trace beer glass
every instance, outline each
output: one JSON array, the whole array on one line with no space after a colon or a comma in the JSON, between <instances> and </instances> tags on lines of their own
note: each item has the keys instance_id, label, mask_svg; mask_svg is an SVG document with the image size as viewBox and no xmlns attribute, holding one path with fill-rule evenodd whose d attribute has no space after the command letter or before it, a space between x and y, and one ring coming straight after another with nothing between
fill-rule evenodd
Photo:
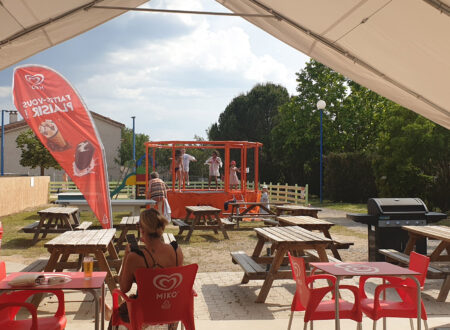
<instances>
[{"instance_id":1,"label":"beer glass","mask_svg":"<svg viewBox=\"0 0 450 330\"><path fill-rule=\"evenodd\" d=\"M85 279L89 279L92 277L93 269L93 257L89 256L85 256L87 257L84 257L83 262L84 275Z\"/></svg>"}]
</instances>

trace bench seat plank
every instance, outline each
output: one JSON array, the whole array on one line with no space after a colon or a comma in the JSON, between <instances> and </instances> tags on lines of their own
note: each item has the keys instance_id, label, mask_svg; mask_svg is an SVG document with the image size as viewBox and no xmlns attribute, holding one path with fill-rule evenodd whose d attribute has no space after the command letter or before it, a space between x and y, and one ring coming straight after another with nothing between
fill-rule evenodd
<instances>
[{"instance_id":1,"label":"bench seat plank","mask_svg":"<svg viewBox=\"0 0 450 330\"><path fill-rule=\"evenodd\" d=\"M253 275L266 275L266 270L264 267L257 263L249 256L243 251L238 251L234 252L231 252L232 259L238 264L239 264L246 274L250 276Z\"/></svg>"}]
</instances>

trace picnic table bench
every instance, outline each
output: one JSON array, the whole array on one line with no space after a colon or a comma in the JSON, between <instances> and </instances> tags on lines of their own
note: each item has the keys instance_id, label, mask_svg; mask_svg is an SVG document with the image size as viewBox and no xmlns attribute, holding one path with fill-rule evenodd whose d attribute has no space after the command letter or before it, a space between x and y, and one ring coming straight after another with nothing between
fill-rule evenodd
<instances>
[{"instance_id":1,"label":"picnic table bench","mask_svg":"<svg viewBox=\"0 0 450 330\"><path fill-rule=\"evenodd\" d=\"M231 206L231 213L223 213L223 215L227 215L230 222L236 223L237 228L239 228L239 222L245 218L270 220L276 217L276 214L266 205L279 205L282 203L273 203L251 202L240 201L238 202L231 202L227 205ZM259 210L257 213L253 212L257 207ZM261 210L265 212L267 213L261 213Z\"/></svg>"},{"instance_id":2,"label":"picnic table bench","mask_svg":"<svg viewBox=\"0 0 450 330\"><path fill-rule=\"evenodd\" d=\"M315 218L318 218L318 212L322 210L320 208L308 207L300 205L291 204L287 204L285 205L276 205L275 208L275 212L277 216L279 216L283 214L297 216L311 216Z\"/></svg>"},{"instance_id":3,"label":"picnic table bench","mask_svg":"<svg viewBox=\"0 0 450 330\"><path fill-rule=\"evenodd\" d=\"M215 208L211 206L186 206L186 216L184 220L171 220L174 224L179 226L179 235L185 230L189 230L189 231L185 239L188 242L190 239L194 230L213 230L217 235L220 229L225 239L229 239L225 226L227 223L220 219L220 215L221 209ZM190 218L192 214L195 217L191 220Z\"/></svg>"},{"instance_id":4,"label":"picnic table bench","mask_svg":"<svg viewBox=\"0 0 450 330\"><path fill-rule=\"evenodd\" d=\"M82 224L79 223L78 208L68 207L70 208L62 207L51 207L37 212L39 214L40 220L33 223L23 228L23 231L27 233L34 233L33 244L36 243L39 238L39 235L42 234L42 238L46 237L48 233L60 233L64 232L68 230L73 230ZM83 224L83 227L87 226L87 224Z\"/></svg>"},{"instance_id":5,"label":"picnic table bench","mask_svg":"<svg viewBox=\"0 0 450 330\"><path fill-rule=\"evenodd\" d=\"M329 230L335 224L333 223L322 219L318 219L310 216L278 216L277 219L280 226L294 226L296 225L311 231L316 230L322 232L325 237L332 239ZM329 247L333 254L333 256L339 260L343 260L342 259L337 249L347 249L355 243L350 242L346 243L337 242L333 239L333 240Z\"/></svg>"},{"instance_id":6,"label":"picnic table bench","mask_svg":"<svg viewBox=\"0 0 450 330\"><path fill-rule=\"evenodd\" d=\"M444 226L402 226L403 229L409 232L409 238L404 252L397 251L389 249L380 249L379 253L383 254L388 260L392 260L407 265L409 264L409 256L418 241L423 238L429 238L441 241L430 255L430 264L428 268L427 277L435 279L445 279L438 295L437 302L445 302L450 290L450 227ZM447 252L446 254L442 254L443 250Z\"/></svg>"},{"instance_id":7,"label":"picnic table bench","mask_svg":"<svg viewBox=\"0 0 450 330\"><path fill-rule=\"evenodd\" d=\"M321 234L312 232L297 226L290 226L286 227L276 227L254 228L258 239L257 243L253 252L252 256L248 256L244 251L231 252L232 261L240 265L244 273L241 283L246 284L249 280L264 279L262 287L256 300L257 304L265 302L274 280L279 279L287 279L292 278L292 273L290 269L286 270L280 269L281 265L289 263L286 255L288 251L295 255L304 255L306 250L315 250L319 256L319 260L325 262L329 261L325 248L331 243L330 239L325 237ZM270 251L273 254L269 256L260 256L266 241L272 244Z\"/></svg>"}]
</instances>

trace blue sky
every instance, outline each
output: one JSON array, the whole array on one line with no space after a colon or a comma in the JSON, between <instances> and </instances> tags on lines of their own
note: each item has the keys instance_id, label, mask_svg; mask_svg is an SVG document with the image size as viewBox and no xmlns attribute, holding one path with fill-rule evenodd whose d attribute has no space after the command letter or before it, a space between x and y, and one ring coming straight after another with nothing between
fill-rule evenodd
<instances>
[{"instance_id":1,"label":"blue sky","mask_svg":"<svg viewBox=\"0 0 450 330\"><path fill-rule=\"evenodd\" d=\"M136 116L136 132L148 134L152 140L192 140L195 134L206 138L206 129L217 120L219 115L235 96L247 92L257 83L272 82L285 86L291 94L295 94L295 73L301 70L309 58L239 17L231 17L129 12L86 33L40 53L18 64L42 64L57 70L71 82L81 95L89 109L123 123L130 128L132 124L131 116ZM154 0L143 7L187 10L228 11L213 0L172 0L164 1ZM0 109L13 109L11 90L13 67L0 71Z\"/></svg>"}]
</instances>

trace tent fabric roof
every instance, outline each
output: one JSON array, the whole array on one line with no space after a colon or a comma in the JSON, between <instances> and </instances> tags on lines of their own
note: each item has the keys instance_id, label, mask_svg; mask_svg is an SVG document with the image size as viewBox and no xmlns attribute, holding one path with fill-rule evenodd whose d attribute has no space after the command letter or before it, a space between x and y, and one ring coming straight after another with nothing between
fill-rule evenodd
<instances>
[{"instance_id":1,"label":"tent fabric roof","mask_svg":"<svg viewBox=\"0 0 450 330\"><path fill-rule=\"evenodd\" d=\"M445 127L450 130L450 61L450 0L251 0L215 0L234 12L250 14L272 14L274 18L260 17L244 17L249 21L277 38L362 85L404 106ZM125 10L92 8L96 5L136 7L148 1L139 0L0 0L0 71L41 51L74 37L126 12Z\"/></svg>"},{"instance_id":2,"label":"tent fabric roof","mask_svg":"<svg viewBox=\"0 0 450 330\"><path fill-rule=\"evenodd\" d=\"M274 18L245 17L247 20L279 39L354 81L443 126L450 129L450 39L450 0L297 0L293 1L265 0L216 0L232 11L238 13L274 14Z\"/></svg>"},{"instance_id":3,"label":"tent fabric roof","mask_svg":"<svg viewBox=\"0 0 450 330\"><path fill-rule=\"evenodd\" d=\"M12 65L39 52L83 33L109 20L126 12L125 10L115 10L90 8L94 5L100 5L136 7L148 1L145 0L32 0L0 0L0 70Z\"/></svg>"}]
</instances>

